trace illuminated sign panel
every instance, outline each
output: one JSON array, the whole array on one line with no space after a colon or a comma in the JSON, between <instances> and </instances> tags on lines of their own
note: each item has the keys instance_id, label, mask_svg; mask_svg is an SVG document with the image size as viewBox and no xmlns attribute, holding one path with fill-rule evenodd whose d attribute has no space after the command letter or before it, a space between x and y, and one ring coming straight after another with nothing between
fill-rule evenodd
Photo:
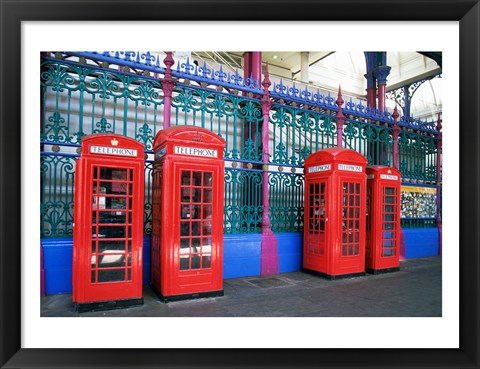
<instances>
[{"instance_id":1,"label":"illuminated sign panel","mask_svg":"<svg viewBox=\"0 0 480 369\"><path fill-rule=\"evenodd\" d=\"M338 169L344 171L348 171L357 172L361 173L363 171L361 166L344 164L338 164Z\"/></svg>"},{"instance_id":2,"label":"illuminated sign panel","mask_svg":"<svg viewBox=\"0 0 480 369\"><path fill-rule=\"evenodd\" d=\"M324 164L326 165L321 165L308 168L308 173L313 173L325 171L331 170L331 164Z\"/></svg>"},{"instance_id":3,"label":"illuminated sign panel","mask_svg":"<svg viewBox=\"0 0 480 369\"><path fill-rule=\"evenodd\" d=\"M179 154L191 156L195 156L208 157L216 158L217 156L217 150L213 149L199 148L189 147L179 146L175 146L174 148L174 152L175 154Z\"/></svg>"},{"instance_id":4,"label":"illuminated sign panel","mask_svg":"<svg viewBox=\"0 0 480 369\"><path fill-rule=\"evenodd\" d=\"M137 150L135 149L121 148L115 147L95 146L91 146L90 149L90 153L100 154L113 155L136 157L137 155Z\"/></svg>"}]
</instances>

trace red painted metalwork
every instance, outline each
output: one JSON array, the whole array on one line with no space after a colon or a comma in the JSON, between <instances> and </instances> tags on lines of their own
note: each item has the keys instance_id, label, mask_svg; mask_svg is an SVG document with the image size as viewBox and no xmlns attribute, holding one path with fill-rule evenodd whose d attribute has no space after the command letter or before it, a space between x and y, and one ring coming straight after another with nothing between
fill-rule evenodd
<instances>
[{"instance_id":1,"label":"red painted metalwork","mask_svg":"<svg viewBox=\"0 0 480 369\"><path fill-rule=\"evenodd\" d=\"M245 52L243 56L244 60L244 78L247 79L252 78L256 80L260 85L262 70L262 53L257 51L258 52ZM258 84L256 87L260 87Z\"/></svg>"},{"instance_id":2,"label":"red painted metalwork","mask_svg":"<svg viewBox=\"0 0 480 369\"><path fill-rule=\"evenodd\" d=\"M262 71L262 53L257 51L258 52L252 52L251 55L251 69L252 77L260 83L261 79Z\"/></svg>"},{"instance_id":3,"label":"red painted metalwork","mask_svg":"<svg viewBox=\"0 0 480 369\"><path fill-rule=\"evenodd\" d=\"M442 128L442 121L440 113L438 113L437 124L436 128L438 132L437 139L437 186L438 184L437 191L437 225L439 233L439 255L442 255L442 226L441 207L442 185L441 187L442 179L442 144L443 138L442 140L443 135L441 130Z\"/></svg>"},{"instance_id":4,"label":"red painted metalwork","mask_svg":"<svg viewBox=\"0 0 480 369\"><path fill-rule=\"evenodd\" d=\"M247 79L251 77L252 69L252 52L246 52L243 54L244 66L244 78Z\"/></svg>"},{"instance_id":5,"label":"red painted metalwork","mask_svg":"<svg viewBox=\"0 0 480 369\"><path fill-rule=\"evenodd\" d=\"M394 168L382 166L370 166L366 168L367 178L367 213L366 236L366 255L365 266L367 271L373 273L377 273L385 271L394 271L399 269L400 243L400 212L401 190L401 173Z\"/></svg>"},{"instance_id":6,"label":"red painted metalwork","mask_svg":"<svg viewBox=\"0 0 480 369\"><path fill-rule=\"evenodd\" d=\"M338 107L338 110L336 114L337 126L337 147L341 148L343 145L343 140L342 135L343 129L343 125L346 118L344 114L343 115L343 110L342 106L344 102L343 98L342 97L341 86L339 86L338 95L336 102Z\"/></svg>"},{"instance_id":7,"label":"red painted metalwork","mask_svg":"<svg viewBox=\"0 0 480 369\"><path fill-rule=\"evenodd\" d=\"M367 106L369 107L376 108L376 87L371 87L373 88L367 88Z\"/></svg>"},{"instance_id":8,"label":"red painted metalwork","mask_svg":"<svg viewBox=\"0 0 480 369\"><path fill-rule=\"evenodd\" d=\"M386 84L384 83L378 83L378 109L383 112L385 111L386 91Z\"/></svg>"},{"instance_id":9,"label":"red painted metalwork","mask_svg":"<svg viewBox=\"0 0 480 369\"><path fill-rule=\"evenodd\" d=\"M268 88L269 88L272 82L269 80L268 63L265 70L265 76L262 85L264 89L264 93L261 100L262 106L263 121L262 128L262 140L263 166L262 179L263 177L262 196L263 207L261 229L262 238L261 245L261 250L260 271L262 275L278 274L279 270L278 241L271 229L269 214L269 184L268 182L269 148L268 144L269 140L269 119L270 109L272 105Z\"/></svg>"},{"instance_id":10,"label":"red painted metalwork","mask_svg":"<svg viewBox=\"0 0 480 369\"><path fill-rule=\"evenodd\" d=\"M310 271L332 279L343 276L365 275L365 220L366 198L366 176L365 171L367 159L356 151L338 148L329 148L310 155L305 161L305 201L304 224L304 246L303 267L305 271Z\"/></svg>"},{"instance_id":11,"label":"red painted metalwork","mask_svg":"<svg viewBox=\"0 0 480 369\"><path fill-rule=\"evenodd\" d=\"M76 164L75 179L73 272L73 300L79 310L88 305L93 309L102 308L101 304L110 301L119 301L120 306L128 305L128 300L133 304L142 303L142 264L144 197L144 146L131 138L112 134L95 134L82 138L82 153ZM106 308L118 306L114 304L103 304Z\"/></svg>"},{"instance_id":12,"label":"red painted metalwork","mask_svg":"<svg viewBox=\"0 0 480 369\"><path fill-rule=\"evenodd\" d=\"M192 126L178 126L159 131L155 138L153 146L155 157L153 169L152 223L152 258L151 285L162 300L167 301L196 297L223 295L223 218L224 188L224 166L223 153L226 141L210 131Z\"/></svg>"},{"instance_id":13,"label":"red painted metalwork","mask_svg":"<svg viewBox=\"0 0 480 369\"><path fill-rule=\"evenodd\" d=\"M398 118L399 116L396 104L392 115L394 119L394 124L392 128L393 148L393 166L395 169L399 169L399 156L398 143L398 139L400 131L400 128L398 122Z\"/></svg>"},{"instance_id":14,"label":"red painted metalwork","mask_svg":"<svg viewBox=\"0 0 480 369\"><path fill-rule=\"evenodd\" d=\"M163 123L164 128L170 127L171 115L171 103L172 93L176 83L172 75L171 68L175 62L172 56L172 51L166 53L166 58L163 60L166 66L165 70L164 77L161 81L162 86L164 94L164 125Z\"/></svg>"}]
</instances>

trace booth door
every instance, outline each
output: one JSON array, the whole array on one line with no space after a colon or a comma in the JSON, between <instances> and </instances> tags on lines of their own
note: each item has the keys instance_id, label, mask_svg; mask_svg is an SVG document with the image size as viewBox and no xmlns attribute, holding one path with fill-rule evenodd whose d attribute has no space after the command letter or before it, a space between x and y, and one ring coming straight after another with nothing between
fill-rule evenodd
<instances>
[{"instance_id":1,"label":"booth door","mask_svg":"<svg viewBox=\"0 0 480 369\"><path fill-rule=\"evenodd\" d=\"M178 223L176 248L173 253L175 270L178 270L177 287L188 289L193 286L206 286L218 283L222 278L221 241L223 237L223 208L219 205L223 204L223 197L220 193L220 186L224 186L223 179L219 177L219 167L214 165L191 165L177 164L175 171L175 178L179 184L178 189L175 193L178 197L174 202L174 212L175 218Z\"/></svg>"},{"instance_id":2,"label":"booth door","mask_svg":"<svg viewBox=\"0 0 480 369\"><path fill-rule=\"evenodd\" d=\"M138 219L143 217L143 212L138 213L139 205L135 195L135 180L138 180L139 166L121 166L107 165L100 162L91 164L87 168L86 178L90 179L85 193L87 203L85 207L87 214L86 242L83 246L84 263L86 270L82 277L86 279L85 300L110 300L134 297L138 295L138 285L141 293L141 262L140 247L141 237L138 233Z\"/></svg>"},{"instance_id":3,"label":"booth door","mask_svg":"<svg viewBox=\"0 0 480 369\"><path fill-rule=\"evenodd\" d=\"M371 180L367 182L366 207L366 228L365 241L366 239L365 245L366 261L369 265L373 265L373 255L374 249L373 244L374 240L374 236L372 233L372 226L374 230L375 228L373 222L375 218L375 214L373 212L373 200L372 196L374 188Z\"/></svg>"},{"instance_id":4,"label":"booth door","mask_svg":"<svg viewBox=\"0 0 480 369\"><path fill-rule=\"evenodd\" d=\"M398 227L399 207L399 190L398 186L389 186L385 184L380 186L382 197L382 213L381 218L382 220L380 240L381 238L381 247L378 257L380 258L389 258L389 259L398 257L398 250L397 246L399 243L399 231Z\"/></svg>"},{"instance_id":5,"label":"booth door","mask_svg":"<svg viewBox=\"0 0 480 369\"><path fill-rule=\"evenodd\" d=\"M364 242L365 232L362 228L366 214L365 213L365 208L361 214L362 188L362 183L357 179L343 179L341 186L342 191L341 202L342 216L340 226L341 240L339 269L346 269L358 267L360 261L364 263L364 260L360 260L364 257L362 246Z\"/></svg>"},{"instance_id":6,"label":"booth door","mask_svg":"<svg viewBox=\"0 0 480 369\"><path fill-rule=\"evenodd\" d=\"M307 246L305 252L307 256L307 263L316 265L322 267L326 262L326 257L327 233L326 231L328 218L325 216L328 214L327 203L327 180L319 180L309 184L308 189L308 207L307 212L308 216L307 225Z\"/></svg>"}]
</instances>

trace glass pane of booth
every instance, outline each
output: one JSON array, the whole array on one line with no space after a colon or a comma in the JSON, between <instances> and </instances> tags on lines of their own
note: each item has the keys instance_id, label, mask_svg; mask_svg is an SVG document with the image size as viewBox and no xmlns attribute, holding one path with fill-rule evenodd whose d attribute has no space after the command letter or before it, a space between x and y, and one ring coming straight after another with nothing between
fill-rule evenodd
<instances>
[{"instance_id":1,"label":"glass pane of booth","mask_svg":"<svg viewBox=\"0 0 480 369\"><path fill-rule=\"evenodd\" d=\"M398 199L397 188L393 187L383 187L382 195L383 203L382 235L383 239L382 246L382 257L391 257L396 256L396 251L395 244L396 246L397 228L397 218L398 214L394 211L398 208Z\"/></svg>"},{"instance_id":2,"label":"glass pane of booth","mask_svg":"<svg viewBox=\"0 0 480 369\"><path fill-rule=\"evenodd\" d=\"M325 238L326 204L326 182L310 183L309 192L309 199L308 208L309 220L307 224L308 228L308 252L314 255L323 256L325 252Z\"/></svg>"},{"instance_id":3,"label":"glass pane of booth","mask_svg":"<svg viewBox=\"0 0 480 369\"><path fill-rule=\"evenodd\" d=\"M91 283L98 283L113 282L131 280L131 270L132 232L132 211L133 169L125 168L107 168L99 166L93 166L92 202L92 225L91 266Z\"/></svg>"},{"instance_id":4,"label":"glass pane of booth","mask_svg":"<svg viewBox=\"0 0 480 369\"><path fill-rule=\"evenodd\" d=\"M355 256L359 255L359 247L360 241L359 237L360 229L360 183L354 182L343 182L342 186L343 190L342 206L342 256Z\"/></svg>"},{"instance_id":5,"label":"glass pane of booth","mask_svg":"<svg viewBox=\"0 0 480 369\"><path fill-rule=\"evenodd\" d=\"M180 176L180 250L179 254L180 260L180 270L187 270L211 268L211 238L209 238L212 232L212 179L213 173L205 171L198 171L182 170Z\"/></svg>"}]
</instances>

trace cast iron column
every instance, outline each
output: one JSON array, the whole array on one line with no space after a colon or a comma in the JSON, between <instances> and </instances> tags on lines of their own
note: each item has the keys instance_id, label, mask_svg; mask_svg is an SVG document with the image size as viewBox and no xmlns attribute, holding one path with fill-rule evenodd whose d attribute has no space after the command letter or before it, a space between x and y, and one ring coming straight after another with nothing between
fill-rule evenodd
<instances>
[{"instance_id":1,"label":"cast iron column","mask_svg":"<svg viewBox=\"0 0 480 369\"><path fill-rule=\"evenodd\" d=\"M398 139L400 131L400 128L398 124L398 118L399 116L396 104L392 116L394 119L394 124L392 128L393 146L393 167L398 170L399 170L399 156L398 143Z\"/></svg>"},{"instance_id":2,"label":"cast iron column","mask_svg":"<svg viewBox=\"0 0 480 369\"><path fill-rule=\"evenodd\" d=\"M385 66L380 66L375 69L374 71L374 75L377 80L378 84L378 109L383 112L385 111L386 89L387 77L390 73L391 67L387 66L383 65Z\"/></svg>"},{"instance_id":3,"label":"cast iron column","mask_svg":"<svg viewBox=\"0 0 480 369\"><path fill-rule=\"evenodd\" d=\"M262 59L262 53L260 52L252 52L251 55L251 72L253 79L255 79L260 85L261 81L262 67L262 62L261 57ZM255 87L260 87L259 85Z\"/></svg>"},{"instance_id":4,"label":"cast iron column","mask_svg":"<svg viewBox=\"0 0 480 369\"><path fill-rule=\"evenodd\" d=\"M336 114L337 126L337 147L342 148L343 146L342 131L343 133L343 124L346 118L343 113L343 109L342 106L344 102L341 91L341 87L339 84L338 96L336 101L338 108L338 110Z\"/></svg>"},{"instance_id":5,"label":"cast iron column","mask_svg":"<svg viewBox=\"0 0 480 369\"><path fill-rule=\"evenodd\" d=\"M376 108L376 81L372 73L371 72L364 75L367 80L367 90L366 88L367 94L367 107L370 107L374 109Z\"/></svg>"},{"instance_id":6,"label":"cast iron column","mask_svg":"<svg viewBox=\"0 0 480 369\"><path fill-rule=\"evenodd\" d=\"M171 103L172 93L176 83L172 75L171 68L174 64L174 60L172 56L172 52L166 52L167 55L163 62L166 66L164 78L160 81L163 89L164 97L164 117L163 128L167 128L170 127L171 117Z\"/></svg>"},{"instance_id":7,"label":"cast iron column","mask_svg":"<svg viewBox=\"0 0 480 369\"><path fill-rule=\"evenodd\" d=\"M301 82L306 83L308 84L309 80L309 52L302 52L300 53L301 57L301 68L300 72L301 77L300 78Z\"/></svg>"},{"instance_id":8,"label":"cast iron column","mask_svg":"<svg viewBox=\"0 0 480 369\"><path fill-rule=\"evenodd\" d=\"M262 106L263 121L262 128L262 136L263 170L262 177L263 179L262 194L263 207L261 229L262 234L261 249L261 275L278 274L279 270L278 243L277 239L270 226L269 211L269 186L268 182L269 156L269 116L272 103L270 97L268 88L270 87L271 83L269 79L268 68L266 64L265 77L262 83L264 93L261 100Z\"/></svg>"},{"instance_id":9,"label":"cast iron column","mask_svg":"<svg viewBox=\"0 0 480 369\"><path fill-rule=\"evenodd\" d=\"M367 73L363 76L367 79L367 107L371 108L376 109L376 80L373 74L373 70L377 64L376 65L377 56L377 52L365 52L366 64L366 69Z\"/></svg>"},{"instance_id":10,"label":"cast iron column","mask_svg":"<svg viewBox=\"0 0 480 369\"><path fill-rule=\"evenodd\" d=\"M442 125L442 121L439 112L437 122L437 129L438 133L437 138L437 224L439 235L439 255L442 255L442 222L440 209L441 205L441 200L440 202L441 197L442 185L442 131L441 133Z\"/></svg>"}]
</instances>

